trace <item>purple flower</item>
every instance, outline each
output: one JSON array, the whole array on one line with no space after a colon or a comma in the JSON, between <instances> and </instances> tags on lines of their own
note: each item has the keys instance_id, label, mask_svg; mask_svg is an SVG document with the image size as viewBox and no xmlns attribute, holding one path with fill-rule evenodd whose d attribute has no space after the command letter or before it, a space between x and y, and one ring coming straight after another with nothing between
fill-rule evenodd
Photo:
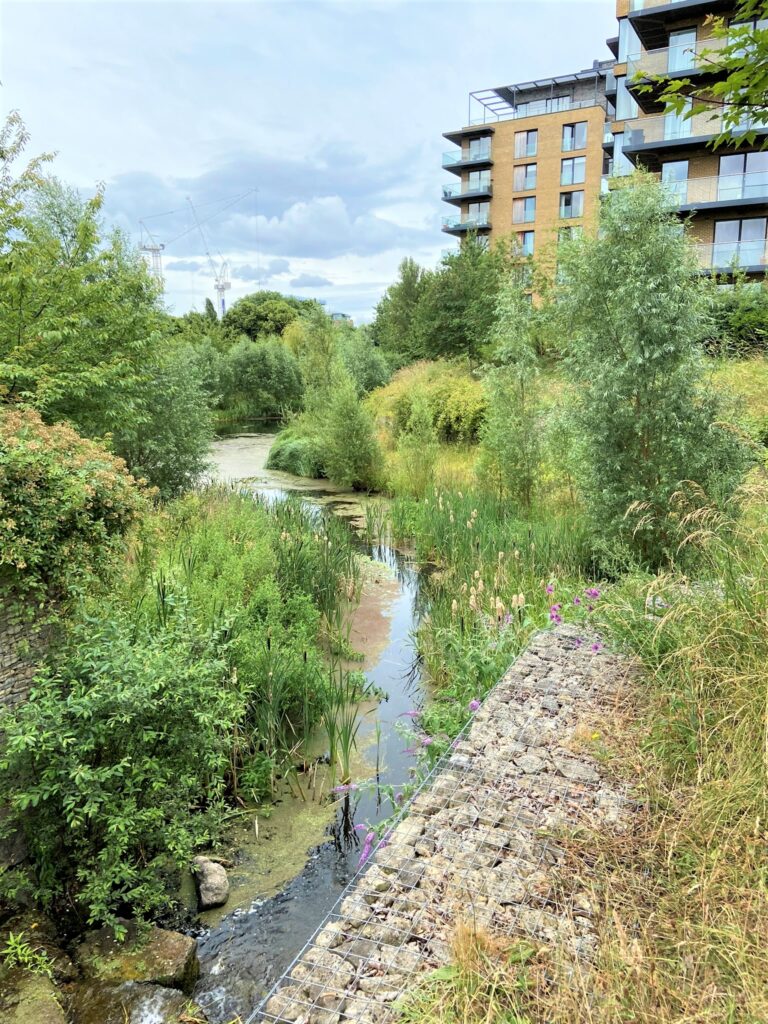
<instances>
[{"instance_id":1,"label":"purple flower","mask_svg":"<svg viewBox=\"0 0 768 1024\"><path fill-rule=\"evenodd\" d=\"M376 837L374 832L369 831L366 836L359 861L358 866L362 866L366 861L370 854Z\"/></svg>"},{"instance_id":2,"label":"purple flower","mask_svg":"<svg viewBox=\"0 0 768 1024\"><path fill-rule=\"evenodd\" d=\"M573 642L575 647L581 647L583 643L583 639L579 637L576 637Z\"/></svg>"},{"instance_id":3,"label":"purple flower","mask_svg":"<svg viewBox=\"0 0 768 1024\"><path fill-rule=\"evenodd\" d=\"M596 653L600 651L603 647L602 643L598 642L594 642L591 647L591 650Z\"/></svg>"},{"instance_id":4,"label":"purple flower","mask_svg":"<svg viewBox=\"0 0 768 1024\"><path fill-rule=\"evenodd\" d=\"M356 791L358 788L357 784L351 783L334 787L331 792L340 794L349 792Z\"/></svg>"},{"instance_id":5,"label":"purple flower","mask_svg":"<svg viewBox=\"0 0 768 1024\"><path fill-rule=\"evenodd\" d=\"M600 596L600 590L593 587L589 587L584 592L587 597L593 600L597 600Z\"/></svg>"},{"instance_id":6,"label":"purple flower","mask_svg":"<svg viewBox=\"0 0 768 1024\"><path fill-rule=\"evenodd\" d=\"M550 607L550 611L556 613L557 613L561 610L562 606L562 604L558 603Z\"/></svg>"},{"instance_id":7,"label":"purple flower","mask_svg":"<svg viewBox=\"0 0 768 1024\"><path fill-rule=\"evenodd\" d=\"M548 584L546 588L546 593L550 595L554 593L554 585L550 584Z\"/></svg>"},{"instance_id":8,"label":"purple flower","mask_svg":"<svg viewBox=\"0 0 768 1024\"><path fill-rule=\"evenodd\" d=\"M403 803L405 798L403 793L401 791L395 795L395 803L399 808Z\"/></svg>"},{"instance_id":9,"label":"purple flower","mask_svg":"<svg viewBox=\"0 0 768 1024\"><path fill-rule=\"evenodd\" d=\"M587 612L591 612L594 610L594 606L590 604L589 603L587 610L589 611Z\"/></svg>"},{"instance_id":10,"label":"purple flower","mask_svg":"<svg viewBox=\"0 0 768 1024\"><path fill-rule=\"evenodd\" d=\"M581 599L578 595L573 598L573 603L576 607L577 606L581 605Z\"/></svg>"},{"instance_id":11,"label":"purple flower","mask_svg":"<svg viewBox=\"0 0 768 1024\"><path fill-rule=\"evenodd\" d=\"M551 622L557 625L562 624L562 619L560 615L555 611L551 611L549 617Z\"/></svg>"},{"instance_id":12,"label":"purple flower","mask_svg":"<svg viewBox=\"0 0 768 1024\"><path fill-rule=\"evenodd\" d=\"M433 742L433 738L429 736L423 737L421 742L423 747L429 747Z\"/></svg>"},{"instance_id":13,"label":"purple flower","mask_svg":"<svg viewBox=\"0 0 768 1024\"><path fill-rule=\"evenodd\" d=\"M472 699L469 703L468 707L471 712L476 712L481 707L481 703L476 699Z\"/></svg>"},{"instance_id":14,"label":"purple flower","mask_svg":"<svg viewBox=\"0 0 768 1024\"><path fill-rule=\"evenodd\" d=\"M356 831L366 831L368 830L368 826L364 824L358 824L354 826L354 827Z\"/></svg>"}]
</instances>

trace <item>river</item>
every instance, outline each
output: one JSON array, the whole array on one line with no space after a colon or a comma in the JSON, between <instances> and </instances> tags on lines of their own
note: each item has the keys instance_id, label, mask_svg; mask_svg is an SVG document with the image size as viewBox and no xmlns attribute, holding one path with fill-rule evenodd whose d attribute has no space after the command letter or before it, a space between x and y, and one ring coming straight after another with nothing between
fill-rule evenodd
<instances>
[{"instance_id":1,"label":"river","mask_svg":"<svg viewBox=\"0 0 768 1024\"><path fill-rule=\"evenodd\" d=\"M353 790L335 801L285 793L273 809L268 809L233 838L234 868L229 874L233 892L224 911L202 916L208 930L198 939L202 975L194 996L214 1024L225 1024L239 1015L245 1020L318 927L357 870L364 831L354 828L378 822L392 813L393 805L386 795L409 781L415 761L403 729L410 721L408 713L422 704L425 696L412 636L418 621L419 575L410 557L383 544L368 545L356 530L361 553L371 559L364 576L363 595L352 627L352 644L364 654L363 671L384 697L363 708ZM361 498L327 484L265 469L265 462L274 435L263 433L241 433L218 440L211 451L216 480L238 481L254 493L280 500L293 491L317 508L325 508L349 521L352 531L361 514Z\"/></svg>"}]
</instances>

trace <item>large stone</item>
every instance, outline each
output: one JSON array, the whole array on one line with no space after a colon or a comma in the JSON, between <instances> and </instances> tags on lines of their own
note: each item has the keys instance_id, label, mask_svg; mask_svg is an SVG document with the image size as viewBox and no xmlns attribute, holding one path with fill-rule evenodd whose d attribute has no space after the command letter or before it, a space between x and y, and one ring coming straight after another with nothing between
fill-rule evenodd
<instances>
[{"instance_id":1,"label":"large stone","mask_svg":"<svg viewBox=\"0 0 768 1024\"><path fill-rule=\"evenodd\" d=\"M18 968L11 971L0 971L0 1020L5 1024L68 1024L68 1019L62 1007L61 996L52 980L45 975L35 974Z\"/></svg>"},{"instance_id":2,"label":"large stone","mask_svg":"<svg viewBox=\"0 0 768 1024\"><path fill-rule=\"evenodd\" d=\"M140 933L133 922L122 922L129 930L124 942L116 942L111 928L104 928L88 933L75 952L84 977L114 984L131 981L150 983L191 993L200 972L195 939L185 935L153 926Z\"/></svg>"},{"instance_id":3,"label":"large stone","mask_svg":"<svg viewBox=\"0 0 768 1024\"><path fill-rule=\"evenodd\" d=\"M180 991L151 984L128 982L118 986L104 986L90 982L76 987L71 1003L75 1021L79 1024L150 1024L177 1024L181 1021L198 1024L205 1024L207 1019L202 1010Z\"/></svg>"},{"instance_id":4,"label":"large stone","mask_svg":"<svg viewBox=\"0 0 768 1024\"><path fill-rule=\"evenodd\" d=\"M229 897L229 883L225 869L222 865L208 858L202 856L198 856L193 859L193 867L198 893L199 910L203 911L224 905Z\"/></svg>"}]
</instances>

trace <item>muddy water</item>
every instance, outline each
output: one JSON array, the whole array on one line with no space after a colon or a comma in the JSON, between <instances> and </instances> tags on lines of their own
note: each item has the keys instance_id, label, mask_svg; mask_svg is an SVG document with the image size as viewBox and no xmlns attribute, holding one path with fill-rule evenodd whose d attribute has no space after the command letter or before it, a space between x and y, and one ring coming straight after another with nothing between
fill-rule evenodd
<instances>
[{"instance_id":1,"label":"muddy water","mask_svg":"<svg viewBox=\"0 0 768 1024\"><path fill-rule=\"evenodd\" d=\"M275 808L251 815L231 838L235 867L229 872L233 891L227 907L204 918L209 930L198 940L202 974L194 996L215 1024L247 1017L313 933L358 868L363 833L354 827L386 818L394 809L389 795L409 780L414 758L401 730L410 721L406 713L419 706L424 697L411 635L417 621L419 584L417 570L408 558L384 546L366 547L361 540L361 553L371 560L365 564L363 598L354 620L351 639L354 647L366 656L362 666L368 679L385 695L381 701L364 706L354 770L355 790L330 802L324 798L333 783L324 777L303 780L301 795L285 790ZM273 434L245 433L217 441L212 452L216 479L244 481L251 491L277 500L292 492L353 522L361 513L360 497L320 482L264 469Z\"/></svg>"}]
</instances>

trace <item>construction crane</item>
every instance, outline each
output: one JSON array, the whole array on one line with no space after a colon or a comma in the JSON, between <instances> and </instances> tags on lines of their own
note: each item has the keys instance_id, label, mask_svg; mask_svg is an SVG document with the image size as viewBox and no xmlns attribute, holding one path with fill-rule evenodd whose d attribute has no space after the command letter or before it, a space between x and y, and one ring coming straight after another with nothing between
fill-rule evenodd
<instances>
[{"instance_id":1,"label":"construction crane","mask_svg":"<svg viewBox=\"0 0 768 1024\"><path fill-rule=\"evenodd\" d=\"M196 225L200 234L206 256L214 278L214 286L217 293L217 305L220 317L224 316L226 309L225 294L231 287L229 264L219 253L220 263L216 263L211 255L206 237L191 198L186 196Z\"/></svg>"},{"instance_id":2,"label":"construction crane","mask_svg":"<svg viewBox=\"0 0 768 1024\"><path fill-rule=\"evenodd\" d=\"M139 222L141 229L140 251L149 255L150 259L150 270L152 274L160 284L162 289L164 282L162 268L162 253L165 248L164 244L159 242L149 230L143 220Z\"/></svg>"}]
</instances>

